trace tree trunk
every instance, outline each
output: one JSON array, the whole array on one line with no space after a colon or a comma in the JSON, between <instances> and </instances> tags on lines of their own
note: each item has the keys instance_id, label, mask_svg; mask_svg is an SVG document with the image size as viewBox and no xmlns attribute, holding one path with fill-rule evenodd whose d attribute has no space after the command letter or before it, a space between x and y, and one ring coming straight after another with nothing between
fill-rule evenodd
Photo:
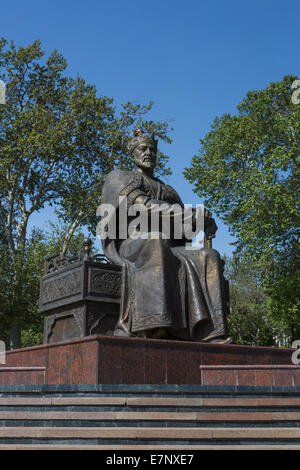
<instances>
[{"instance_id":1,"label":"tree trunk","mask_svg":"<svg viewBox=\"0 0 300 470\"><path fill-rule=\"evenodd\" d=\"M83 211L79 211L77 218L74 220L64 238L61 253L63 256L65 255L70 241L74 233L80 222L83 215Z\"/></svg>"},{"instance_id":2,"label":"tree trunk","mask_svg":"<svg viewBox=\"0 0 300 470\"><path fill-rule=\"evenodd\" d=\"M26 236L28 216L23 214L22 222L18 227L18 232L17 247L13 255L14 262L13 291L11 310L10 340L10 349L17 349L21 347L21 327L18 321L20 305L22 300L20 296L21 288L21 283L19 275L22 271L23 260L24 256Z\"/></svg>"},{"instance_id":3,"label":"tree trunk","mask_svg":"<svg viewBox=\"0 0 300 470\"><path fill-rule=\"evenodd\" d=\"M21 346L21 330L20 325L13 321L10 328L10 348L11 350L20 348Z\"/></svg>"}]
</instances>

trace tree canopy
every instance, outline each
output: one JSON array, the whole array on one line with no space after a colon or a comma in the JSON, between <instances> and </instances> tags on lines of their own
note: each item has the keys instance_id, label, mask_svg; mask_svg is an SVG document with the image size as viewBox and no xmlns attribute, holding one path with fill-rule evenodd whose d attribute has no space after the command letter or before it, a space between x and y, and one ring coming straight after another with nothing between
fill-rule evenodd
<instances>
[{"instance_id":1,"label":"tree canopy","mask_svg":"<svg viewBox=\"0 0 300 470\"><path fill-rule=\"evenodd\" d=\"M300 325L299 318L299 298L296 285L299 284L299 272L297 266L299 261L298 240L299 218L299 175L300 133L300 105L292 102L294 76L285 76L281 82L271 83L265 89L249 91L246 97L237 107L237 115L226 114L214 120L211 129L201 141L199 153L193 157L191 167L185 170L185 176L194 186L195 192L204 199L207 206L223 219L237 239L236 251L248 256L249 262L259 263L261 270L261 282L268 296L268 305L279 322L285 322L295 334L296 324ZM299 325L297 329L300 335Z\"/></svg>"},{"instance_id":2,"label":"tree canopy","mask_svg":"<svg viewBox=\"0 0 300 470\"><path fill-rule=\"evenodd\" d=\"M225 259L225 276L229 280L230 292L230 314L228 318L230 333L233 339L234 343L243 344L271 346L276 344L278 340L282 340L280 333L276 329L276 335L273 335L277 325L273 325L272 320L268 314L267 297L261 285L261 275L260 268L252 261L250 264L248 259L241 256L235 257Z\"/></svg>"},{"instance_id":3,"label":"tree canopy","mask_svg":"<svg viewBox=\"0 0 300 470\"><path fill-rule=\"evenodd\" d=\"M96 232L96 209L100 202L101 192L106 175L114 168L128 168L133 164L126 151L128 138L134 128L140 127L165 141L170 142L168 122L147 120L147 116L154 103L144 105L130 102L125 103L118 112L112 99L98 93L95 86L87 83L79 76L75 78L67 76L67 64L65 58L55 49L47 58L38 40L26 47L16 47L13 42L9 45L3 37L0 41L0 79L6 84L6 103L0 106L0 237L6 260L0 269L6 272L3 283L10 279L10 290L2 307L9 319L15 321L26 314L21 308L22 300L19 295L26 256L26 241L28 237L28 222L32 214L43 209L48 205L54 205L61 220L67 228L62 246L62 252L66 252L69 243L77 227L86 226L92 234ZM169 173L168 156L160 152L158 168L161 177Z\"/></svg>"}]
</instances>

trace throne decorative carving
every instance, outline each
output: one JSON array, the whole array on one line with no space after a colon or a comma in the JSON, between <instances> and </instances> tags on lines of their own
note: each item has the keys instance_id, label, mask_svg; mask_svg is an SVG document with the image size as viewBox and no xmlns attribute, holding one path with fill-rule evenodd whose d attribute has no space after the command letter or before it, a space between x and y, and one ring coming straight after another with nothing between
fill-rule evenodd
<instances>
[{"instance_id":1,"label":"throne decorative carving","mask_svg":"<svg viewBox=\"0 0 300 470\"><path fill-rule=\"evenodd\" d=\"M70 258L59 255L49 256L45 261L44 275L40 282L40 300L39 305L40 311L44 313L44 343L50 343L97 334L112 335L119 315L122 272L122 267L110 263L103 255L89 256L91 242L85 239L85 255Z\"/></svg>"}]
</instances>

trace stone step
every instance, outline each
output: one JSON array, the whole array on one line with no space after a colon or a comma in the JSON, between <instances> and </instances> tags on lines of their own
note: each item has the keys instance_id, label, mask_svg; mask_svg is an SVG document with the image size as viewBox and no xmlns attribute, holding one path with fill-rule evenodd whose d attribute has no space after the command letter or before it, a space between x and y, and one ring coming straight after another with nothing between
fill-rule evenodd
<instances>
[{"instance_id":1,"label":"stone step","mask_svg":"<svg viewBox=\"0 0 300 470\"><path fill-rule=\"evenodd\" d=\"M258 398L300 398L300 386L247 386L215 385L208 386L198 385L174 385L168 384L164 385L160 384L155 385L117 384L65 384L55 385L51 384L43 385L0 385L0 397L44 397L48 398L53 397L108 397L122 397L126 396L132 398L204 398Z\"/></svg>"},{"instance_id":2,"label":"stone step","mask_svg":"<svg viewBox=\"0 0 300 470\"><path fill-rule=\"evenodd\" d=\"M121 450L232 449L296 449L300 450L300 390L292 389L284 390L280 388L244 389L220 387L207 388L179 386L130 386L126 385L98 386L66 386L53 387L47 386L34 386L0 387L0 450L73 449Z\"/></svg>"},{"instance_id":3,"label":"stone step","mask_svg":"<svg viewBox=\"0 0 300 470\"><path fill-rule=\"evenodd\" d=\"M262 445L252 444L246 444L234 445L230 444L206 445L205 444L199 445L146 445L131 444L125 445L92 445L88 444L84 445L80 444L72 444L74 445L67 444L63 445L53 444L0 444L0 451L4 450L86 450L98 450L102 451L131 450L143 451L154 450L161 450L165 451L170 450L189 450L193 451L198 450L251 450L255 451L260 450L300 450L300 444L286 444L282 445L278 444L266 444Z\"/></svg>"},{"instance_id":4,"label":"stone step","mask_svg":"<svg viewBox=\"0 0 300 470\"><path fill-rule=\"evenodd\" d=\"M195 427L124 427L0 427L0 439L48 439L57 440L62 439L67 440L84 439L99 439L114 440L114 444L117 444L116 440L126 440L127 445L128 441L141 440L159 440L161 445L164 441L168 441L199 440L232 440L251 439L255 441L264 440L298 440L299 445L300 432L300 428L282 427L270 428L272 427L256 427L258 428L244 427L237 428L231 427L208 428Z\"/></svg>"},{"instance_id":5,"label":"stone step","mask_svg":"<svg viewBox=\"0 0 300 470\"><path fill-rule=\"evenodd\" d=\"M216 407L300 407L300 398L281 397L281 398L274 397L254 398L222 398L189 398L179 397L175 398L153 397L96 397L98 396L88 397L83 396L79 397L23 397L18 396L14 397L0 397L0 406L81 406L111 406L160 407Z\"/></svg>"},{"instance_id":6,"label":"stone step","mask_svg":"<svg viewBox=\"0 0 300 470\"><path fill-rule=\"evenodd\" d=\"M0 420L5 426L5 421L9 420L36 421L34 420L45 421L50 421L54 420L69 421L71 426L73 420L84 421L112 421L116 423L120 421L139 421L143 422L148 421L165 421L210 422L233 422L240 421L255 422L263 421L272 423L274 421L291 421L300 422L300 412L289 411L273 412L242 411L234 412L230 411L220 412L207 412L203 411L199 412L186 412L182 411L172 412L146 412L148 411L138 412L123 411L115 412L108 411L98 412L66 411L13 411L0 411Z\"/></svg>"}]
</instances>

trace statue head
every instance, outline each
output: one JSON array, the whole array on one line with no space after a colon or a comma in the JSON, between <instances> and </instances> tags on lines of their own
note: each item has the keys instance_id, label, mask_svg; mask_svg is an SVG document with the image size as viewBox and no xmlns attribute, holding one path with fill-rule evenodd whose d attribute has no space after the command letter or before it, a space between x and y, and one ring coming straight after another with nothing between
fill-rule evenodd
<instances>
[{"instance_id":1,"label":"statue head","mask_svg":"<svg viewBox=\"0 0 300 470\"><path fill-rule=\"evenodd\" d=\"M128 146L128 150L130 154L131 154L136 165L137 166L144 169L154 169L156 165L157 145L157 140L155 140L153 134L149 135L145 134L141 129L137 129L139 130L134 131L133 136L130 140Z\"/></svg>"}]
</instances>

